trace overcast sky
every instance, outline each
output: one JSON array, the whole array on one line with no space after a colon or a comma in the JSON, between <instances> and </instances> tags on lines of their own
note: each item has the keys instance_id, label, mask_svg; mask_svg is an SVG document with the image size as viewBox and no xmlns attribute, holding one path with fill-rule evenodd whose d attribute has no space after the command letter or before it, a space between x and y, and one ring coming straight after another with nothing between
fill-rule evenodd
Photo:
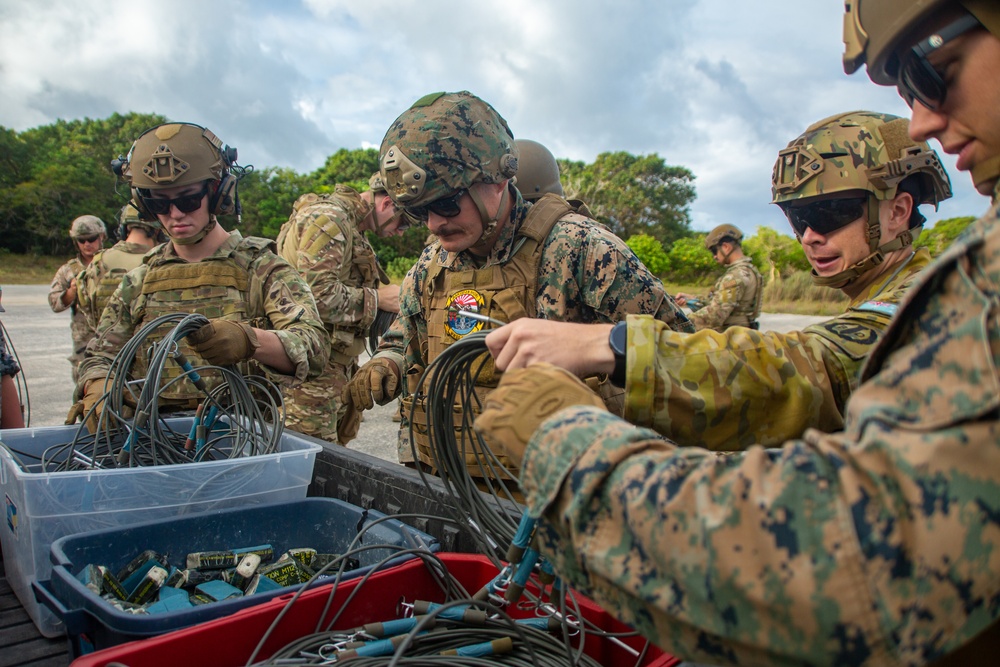
<instances>
[{"instance_id":1,"label":"overcast sky","mask_svg":"<svg viewBox=\"0 0 1000 667\"><path fill-rule=\"evenodd\" d=\"M495 105L517 136L542 142L558 157L590 162L601 152L623 150L636 154L658 153L668 164L688 167L696 176L697 198L691 209L694 229L704 230L728 221L751 235L763 224L788 233L787 223L770 201L770 173L778 151L814 121L845 110L866 109L906 115L908 110L893 89L873 86L862 72L849 78L841 69L842 0L512 0L501 2L446 0L191 0L110 2L94 0L0 1L0 125L20 131L62 119L104 118L115 112L147 112L207 126L239 151L240 163L313 171L339 148L378 147L389 124L418 97L435 90L469 90ZM929 220L982 213L988 205L949 156L942 156L951 174L956 197L926 214Z\"/></svg>"}]
</instances>

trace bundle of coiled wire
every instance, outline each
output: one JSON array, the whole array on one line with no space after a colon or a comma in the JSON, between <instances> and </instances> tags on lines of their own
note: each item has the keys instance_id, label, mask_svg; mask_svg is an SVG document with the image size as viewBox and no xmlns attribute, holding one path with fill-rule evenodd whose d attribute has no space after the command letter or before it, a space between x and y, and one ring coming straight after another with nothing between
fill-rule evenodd
<instances>
[{"instance_id":1,"label":"bundle of coiled wire","mask_svg":"<svg viewBox=\"0 0 1000 667\"><path fill-rule=\"evenodd\" d=\"M280 390L267 379L256 376L245 377L234 368L210 366L192 367L179 349L178 342L209 322L203 315L178 313L159 317L142 326L113 359L105 385L103 410L100 401L94 409L100 409L95 435L85 429L88 413L71 443L50 447L43 457L43 468L48 471L162 465L268 454L278 451L284 420L284 409ZM176 383L192 382L205 394L191 428L177 431L160 411L160 395ZM145 378L129 381L130 371L139 351L150 346L148 370ZM171 380L164 382L166 364L180 364L186 372ZM210 391L201 376L207 372L218 374L222 380ZM172 324L172 328L159 342L152 344L148 340L155 330Z\"/></svg>"},{"instance_id":2,"label":"bundle of coiled wire","mask_svg":"<svg viewBox=\"0 0 1000 667\"><path fill-rule=\"evenodd\" d=\"M423 397L427 416L428 439L436 473L454 499L455 520L469 527L481 553L496 559L513 539L521 517L521 509L506 482L518 483L517 475L507 468L473 428L474 417L481 411L481 402L476 390L476 381L489 360L489 353L485 343L486 332L476 332L467 335L449 346L428 365L421 377L414 399L414 405ZM481 476L475 478L469 474L466 462L468 453L474 453ZM414 420L410 418L410 440L415 460L419 460L415 451ZM456 406L461 406L460 414L456 415ZM425 473L420 469L421 476L427 481Z\"/></svg>"},{"instance_id":3,"label":"bundle of coiled wire","mask_svg":"<svg viewBox=\"0 0 1000 667\"><path fill-rule=\"evenodd\" d=\"M333 605L343 567L330 587L325 608L315 620L315 631L298 637L263 660L257 661L267 640L309 585L298 591L274 620L245 664L257 667L335 664L345 661L360 665L509 665L543 667L570 665L594 666L600 664L582 652L587 637L597 636L616 643L636 658L635 665L642 664L646 651L637 651L619 640L636 633L617 634L599 630L588 621L580 622L582 616L574 595L559 596L558 604L542 602L538 595L529 594L517 607L520 618L515 619L491 599L483 600L471 595L435 554L423 549L407 549L400 546L382 545L397 551L383 559L361 578L347 597L337 605ZM370 626L334 630L356 598L364 599L369 579L374 576L390 561L402 555L408 555L421 559L431 579L441 591L444 601L440 603L427 602L417 608L417 601L400 600L397 619L383 619L377 624L380 634L368 635ZM344 561L361 551L349 547L342 555ZM300 624L307 619L300 617L295 620ZM352 546L362 537L359 533Z\"/></svg>"}]
</instances>

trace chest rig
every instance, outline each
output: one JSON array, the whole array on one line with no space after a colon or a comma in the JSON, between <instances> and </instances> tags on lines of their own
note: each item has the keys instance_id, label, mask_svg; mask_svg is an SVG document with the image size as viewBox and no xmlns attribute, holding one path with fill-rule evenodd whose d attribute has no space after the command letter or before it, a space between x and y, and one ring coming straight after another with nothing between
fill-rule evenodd
<instances>
[{"instance_id":1,"label":"chest rig","mask_svg":"<svg viewBox=\"0 0 1000 667\"><path fill-rule=\"evenodd\" d=\"M195 263L152 261L142 283L143 307L140 320L143 324L161 316L176 313L199 314L211 319L217 318L246 322L255 327L264 328L267 320L261 306L263 302L259 281L254 280L249 268L251 263L269 243L266 239L243 239L239 248L228 257L210 259ZM168 363L164 369L160 396L165 403L193 409L204 397L187 378L168 385L184 373L177 364ZM137 368L133 371L134 375L145 374L148 369L150 344L146 344L137 354ZM208 363L192 350L184 340L178 343L181 351L195 368ZM215 372L200 372L211 390L222 380ZM148 343L159 343L169 330L169 326L163 326L149 336ZM245 376L251 372L250 363L244 362L237 367Z\"/></svg>"},{"instance_id":2,"label":"chest rig","mask_svg":"<svg viewBox=\"0 0 1000 667\"><path fill-rule=\"evenodd\" d=\"M557 222L578 216L564 199L554 195L545 195L532 205L524 222L515 234L513 249L506 262L478 269L450 270L438 262L437 256L430 262L422 296L422 308L427 321L428 341L426 360L432 361L452 344L464 336L483 329L484 323L459 316L455 311L459 309L477 312L503 322L510 322L520 317L537 317L538 274L545 242ZM422 398L414 401L412 393L403 400L405 412L412 404L413 439L418 458L424 463L434 467L429 442L427 417ZM482 366L477 379L476 393L481 402L498 381L490 353L484 353ZM483 469L473 448L465 452L466 468L472 477L483 477ZM455 406L456 428L460 428L462 410L468 409L478 413L478 406ZM517 471L518 465L501 455L498 459L512 472ZM607 382L599 387L619 392ZM591 388L599 389L594 381Z\"/></svg>"}]
</instances>

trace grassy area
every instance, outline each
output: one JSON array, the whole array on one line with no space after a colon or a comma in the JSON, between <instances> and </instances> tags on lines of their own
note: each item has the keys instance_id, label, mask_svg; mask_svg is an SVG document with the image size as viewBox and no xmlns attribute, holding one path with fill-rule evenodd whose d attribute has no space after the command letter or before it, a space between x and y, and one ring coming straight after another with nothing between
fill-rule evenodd
<instances>
[{"instance_id":1,"label":"grassy area","mask_svg":"<svg viewBox=\"0 0 1000 667\"><path fill-rule=\"evenodd\" d=\"M788 313L804 315L836 315L844 312L850 300L839 290L815 286L808 272L798 272L792 275L766 285L762 309L767 312L778 313ZM711 288L706 286L693 286L664 283L669 294L681 292L706 297Z\"/></svg>"},{"instance_id":2,"label":"grassy area","mask_svg":"<svg viewBox=\"0 0 1000 667\"><path fill-rule=\"evenodd\" d=\"M49 284L59 267L70 259L70 257L60 257L36 255L20 255L0 250L0 284Z\"/></svg>"}]
</instances>

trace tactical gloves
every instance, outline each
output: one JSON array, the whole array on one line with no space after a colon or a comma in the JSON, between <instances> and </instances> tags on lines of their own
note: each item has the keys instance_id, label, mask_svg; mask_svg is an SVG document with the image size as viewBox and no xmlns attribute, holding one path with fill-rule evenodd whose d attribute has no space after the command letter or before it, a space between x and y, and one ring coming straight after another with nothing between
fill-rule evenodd
<instances>
[{"instance_id":1,"label":"tactical gloves","mask_svg":"<svg viewBox=\"0 0 1000 667\"><path fill-rule=\"evenodd\" d=\"M576 405L586 405L606 409L602 399L577 377L565 370L546 363L539 363L528 367L504 373L497 388L486 397L482 413L475 421L474 428L491 447L499 447L512 461L520 466L527 443L542 422L564 408Z\"/></svg>"},{"instance_id":2,"label":"tactical gloves","mask_svg":"<svg viewBox=\"0 0 1000 667\"><path fill-rule=\"evenodd\" d=\"M398 396L401 376L399 368L395 362L385 357L375 357L359 369L347 386L343 389L341 398L350 411L352 405L355 409L364 410L372 408L374 404L385 405Z\"/></svg>"},{"instance_id":3,"label":"tactical gloves","mask_svg":"<svg viewBox=\"0 0 1000 667\"><path fill-rule=\"evenodd\" d=\"M86 386L82 398L71 407L64 424L70 425L76 422L78 418L86 418L86 427L90 434L96 433L100 416L104 408L105 380L96 379L90 381ZM91 412L96 404L97 408ZM110 377L108 383L110 386Z\"/></svg>"},{"instance_id":4,"label":"tactical gloves","mask_svg":"<svg viewBox=\"0 0 1000 667\"><path fill-rule=\"evenodd\" d=\"M210 364L217 366L229 366L252 358L259 345L255 331L245 323L219 319L213 319L196 331L188 336L188 342L193 350Z\"/></svg>"}]
</instances>

